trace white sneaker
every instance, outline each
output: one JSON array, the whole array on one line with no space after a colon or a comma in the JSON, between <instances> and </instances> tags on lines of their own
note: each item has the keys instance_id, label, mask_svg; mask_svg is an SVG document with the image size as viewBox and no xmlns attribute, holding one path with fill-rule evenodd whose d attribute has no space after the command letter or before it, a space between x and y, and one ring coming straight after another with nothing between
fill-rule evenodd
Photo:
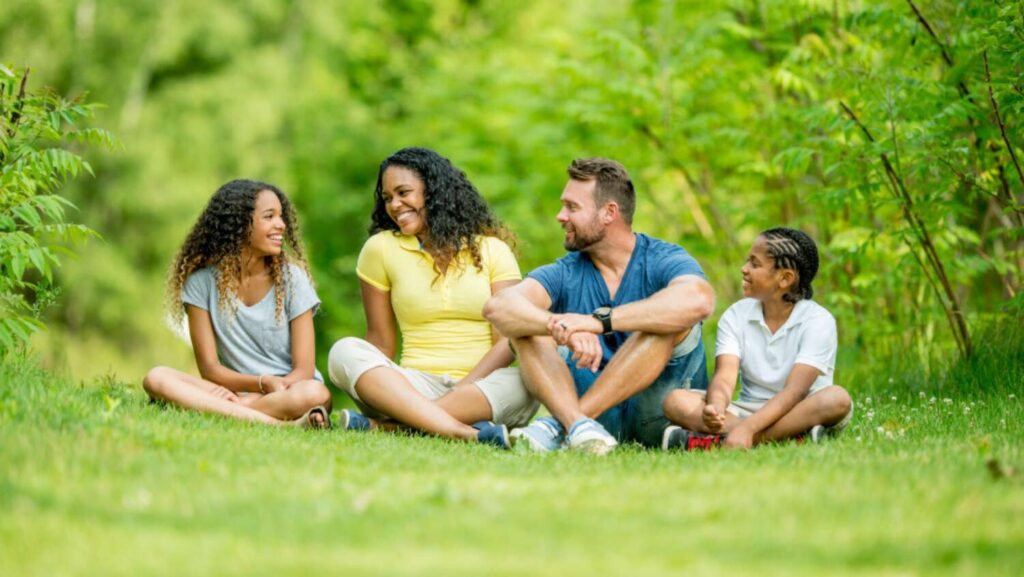
<instances>
[{"instance_id":1,"label":"white sneaker","mask_svg":"<svg viewBox=\"0 0 1024 577\"><path fill-rule=\"evenodd\" d=\"M570 428L567 439L567 443L570 449L599 456L607 455L619 445L616 439L599 423L592 419L584 418L576 421Z\"/></svg>"}]
</instances>

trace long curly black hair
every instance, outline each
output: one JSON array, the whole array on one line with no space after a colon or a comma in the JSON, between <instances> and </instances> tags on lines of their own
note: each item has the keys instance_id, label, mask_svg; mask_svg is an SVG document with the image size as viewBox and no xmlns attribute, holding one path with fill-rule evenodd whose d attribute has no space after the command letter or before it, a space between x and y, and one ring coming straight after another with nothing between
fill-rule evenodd
<instances>
[{"instance_id":1,"label":"long curly black hair","mask_svg":"<svg viewBox=\"0 0 1024 577\"><path fill-rule=\"evenodd\" d=\"M173 321L180 324L185 314L180 293L188 277L197 270L209 266L217 267L218 307L233 316L237 311L237 295L242 273L242 252L250 238L256 199L262 191L274 192L282 205L282 216L287 228L284 235L285 250L280 255L263 257L275 288L275 317L280 324L284 316L283 309L289 262L297 263L311 279L301 244L295 212L292 205L284 193L273 185L258 181L239 179L228 182L220 187L212 197L177 254L170 269L167 291L168 310Z\"/></svg>"},{"instance_id":2,"label":"long curly black hair","mask_svg":"<svg viewBox=\"0 0 1024 577\"><path fill-rule=\"evenodd\" d=\"M454 257L462 250L467 249L476 268L482 271L482 266L478 236L492 236L501 239L514 249L516 243L514 235L493 215L487 203L462 170L454 166L448 159L429 149L416 147L406 147L392 154L380 164L375 191L375 202L371 217L370 236L384 230L398 231L399 227L387 213L383 199L382 180L384 172L391 166L401 166L414 172L424 183L427 237L424 248L434 256L436 274L442 275L437 261L452 264L457 268L464 264Z\"/></svg>"},{"instance_id":3,"label":"long curly black hair","mask_svg":"<svg viewBox=\"0 0 1024 577\"><path fill-rule=\"evenodd\" d=\"M783 297L787 302L795 303L802 299L812 299L814 291L811 284L819 268L819 254L815 242L804 232L794 229L782 227L775 227L760 233L767 241L766 253L774 260L774 268L795 270L798 277L798 285Z\"/></svg>"}]
</instances>

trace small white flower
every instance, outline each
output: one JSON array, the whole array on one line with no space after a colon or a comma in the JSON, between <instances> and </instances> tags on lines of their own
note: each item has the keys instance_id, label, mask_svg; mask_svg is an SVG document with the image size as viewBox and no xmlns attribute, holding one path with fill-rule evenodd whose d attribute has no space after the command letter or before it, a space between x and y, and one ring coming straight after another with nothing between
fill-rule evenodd
<instances>
[{"instance_id":1,"label":"small white flower","mask_svg":"<svg viewBox=\"0 0 1024 577\"><path fill-rule=\"evenodd\" d=\"M876 433L877 432L880 434L886 433L884 427L880 426L879 425L876 429Z\"/></svg>"},{"instance_id":2,"label":"small white flower","mask_svg":"<svg viewBox=\"0 0 1024 577\"><path fill-rule=\"evenodd\" d=\"M872 398L870 397L866 397L864 401L865 404L871 404L872 402ZM1012 396L1011 397L1012 399Z\"/></svg>"},{"instance_id":3,"label":"small white flower","mask_svg":"<svg viewBox=\"0 0 1024 577\"><path fill-rule=\"evenodd\" d=\"M930 398L929 401L930 404L935 404L937 400L934 396Z\"/></svg>"},{"instance_id":4,"label":"small white flower","mask_svg":"<svg viewBox=\"0 0 1024 577\"><path fill-rule=\"evenodd\" d=\"M969 414L971 411L970 407L966 406L965 406L963 410L964 414Z\"/></svg>"},{"instance_id":5,"label":"small white flower","mask_svg":"<svg viewBox=\"0 0 1024 577\"><path fill-rule=\"evenodd\" d=\"M922 391L920 391L918 396L923 399L926 396L924 392Z\"/></svg>"},{"instance_id":6,"label":"small white flower","mask_svg":"<svg viewBox=\"0 0 1024 577\"><path fill-rule=\"evenodd\" d=\"M946 404L952 404L953 402L954 401L950 398L943 398L943 402Z\"/></svg>"},{"instance_id":7,"label":"small white flower","mask_svg":"<svg viewBox=\"0 0 1024 577\"><path fill-rule=\"evenodd\" d=\"M862 438L861 436L857 436L855 439L856 442L862 442Z\"/></svg>"},{"instance_id":8,"label":"small white flower","mask_svg":"<svg viewBox=\"0 0 1024 577\"><path fill-rule=\"evenodd\" d=\"M1009 395L1009 399L1015 399L1016 397L1016 395L1012 393L1010 394Z\"/></svg>"},{"instance_id":9,"label":"small white flower","mask_svg":"<svg viewBox=\"0 0 1024 577\"><path fill-rule=\"evenodd\" d=\"M888 383L892 384L893 382L894 384L894 378L890 377L889 376Z\"/></svg>"},{"instance_id":10,"label":"small white flower","mask_svg":"<svg viewBox=\"0 0 1024 577\"><path fill-rule=\"evenodd\" d=\"M893 402L897 401L897 397L895 396L891 396L890 398Z\"/></svg>"}]
</instances>

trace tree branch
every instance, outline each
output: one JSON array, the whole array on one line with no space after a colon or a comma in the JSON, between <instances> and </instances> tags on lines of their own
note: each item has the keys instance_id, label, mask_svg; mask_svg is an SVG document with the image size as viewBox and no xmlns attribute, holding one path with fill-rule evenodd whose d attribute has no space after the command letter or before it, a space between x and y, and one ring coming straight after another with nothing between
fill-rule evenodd
<instances>
[{"instance_id":1,"label":"tree branch","mask_svg":"<svg viewBox=\"0 0 1024 577\"><path fill-rule=\"evenodd\" d=\"M919 22L929 35L938 48L944 61L950 68L954 67L954 61L949 51L940 39L930 24L912 0L907 1ZM962 97L967 97L969 92L963 81L957 82L957 87Z\"/></svg>"},{"instance_id":2,"label":"tree branch","mask_svg":"<svg viewBox=\"0 0 1024 577\"><path fill-rule=\"evenodd\" d=\"M996 99L995 101L992 85L987 50L983 52L983 59L985 67L985 76L990 102L993 108L996 120L1002 139L1008 150L1013 164L1015 167L1024 188L1024 172L1017 157L1013 146L1006 132L1005 125L1002 119Z\"/></svg>"}]
</instances>

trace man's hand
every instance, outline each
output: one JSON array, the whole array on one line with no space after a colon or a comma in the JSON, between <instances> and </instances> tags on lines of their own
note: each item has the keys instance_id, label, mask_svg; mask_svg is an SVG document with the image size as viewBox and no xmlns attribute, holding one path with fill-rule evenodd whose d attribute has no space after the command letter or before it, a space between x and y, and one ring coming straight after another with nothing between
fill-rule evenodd
<instances>
[{"instance_id":1,"label":"man's hand","mask_svg":"<svg viewBox=\"0 0 1024 577\"><path fill-rule=\"evenodd\" d=\"M719 412L717 408L711 404L706 404L703 410L702 417L703 423L710 433L721 433L725 426L725 416L724 412Z\"/></svg>"},{"instance_id":2,"label":"man's hand","mask_svg":"<svg viewBox=\"0 0 1024 577\"><path fill-rule=\"evenodd\" d=\"M573 353L572 358L575 362L577 368L589 368L592 372L596 372L600 367L603 356L603 350L598 335L587 332L578 332L571 335L568 339L566 345Z\"/></svg>"},{"instance_id":3,"label":"man's hand","mask_svg":"<svg viewBox=\"0 0 1024 577\"><path fill-rule=\"evenodd\" d=\"M557 314L550 317L547 327L550 334L559 345L567 345L571 336L578 333L587 333L600 336L603 332L603 325L601 321L590 315L568 313L566 314Z\"/></svg>"},{"instance_id":4,"label":"man's hand","mask_svg":"<svg viewBox=\"0 0 1024 577\"><path fill-rule=\"evenodd\" d=\"M752 447L753 441L753 432L748 428L740 424L729 433L724 442L724 446L728 448L739 449L748 449Z\"/></svg>"}]
</instances>

